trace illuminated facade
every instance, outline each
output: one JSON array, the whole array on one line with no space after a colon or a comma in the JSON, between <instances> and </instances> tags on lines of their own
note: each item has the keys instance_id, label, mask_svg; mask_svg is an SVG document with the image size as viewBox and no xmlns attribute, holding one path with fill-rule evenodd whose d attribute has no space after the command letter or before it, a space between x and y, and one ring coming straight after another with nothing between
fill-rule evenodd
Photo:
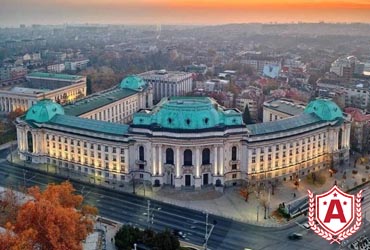
<instances>
[{"instance_id":1,"label":"illuminated facade","mask_svg":"<svg viewBox=\"0 0 370 250\"><path fill-rule=\"evenodd\" d=\"M49 99L62 104L73 102L78 99L86 96L86 77L74 75L53 74L37 72L28 75L26 87L15 87L9 90L0 90L0 111L9 112L15 111L16 109L20 109L24 111L28 110L30 107L38 101L44 99Z\"/></svg>"},{"instance_id":2,"label":"illuminated facade","mask_svg":"<svg viewBox=\"0 0 370 250\"><path fill-rule=\"evenodd\" d=\"M128 125L101 121L68 115L62 107L50 101L42 101L32 107L23 118L17 119L17 130L20 158L37 163L47 163L79 173L106 180L112 183L129 181L133 178L149 181L154 185L168 185L178 188L187 186L198 188L207 185L233 185L243 181L274 179L291 180L334 164L349 161L349 147L350 123L346 121L339 107L329 100L315 100L308 105L302 114L282 120L259 124L245 125L242 121L242 114L237 110L224 108L212 99L203 97L172 97L163 99L154 108L142 108L134 114L132 123Z\"/></svg>"}]
</instances>

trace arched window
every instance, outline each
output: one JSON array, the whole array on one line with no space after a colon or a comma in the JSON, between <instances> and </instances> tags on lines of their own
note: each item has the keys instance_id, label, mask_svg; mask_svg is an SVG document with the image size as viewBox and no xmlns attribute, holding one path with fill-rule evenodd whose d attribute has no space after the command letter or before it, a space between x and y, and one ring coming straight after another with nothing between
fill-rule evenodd
<instances>
[{"instance_id":1,"label":"arched window","mask_svg":"<svg viewBox=\"0 0 370 250\"><path fill-rule=\"evenodd\" d=\"M202 155L202 164L205 165L210 164L210 150L209 148L205 148L204 150L203 148Z\"/></svg>"},{"instance_id":2,"label":"arched window","mask_svg":"<svg viewBox=\"0 0 370 250\"><path fill-rule=\"evenodd\" d=\"M144 148L145 147L141 146L139 148L139 160L144 161L145 159Z\"/></svg>"},{"instance_id":3,"label":"arched window","mask_svg":"<svg viewBox=\"0 0 370 250\"><path fill-rule=\"evenodd\" d=\"M238 147L234 146L232 148L232 161L236 161L237 159L237 148Z\"/></svg>"},{"instance_id":4,"label":"arched window","mask_svg":"<svg viewBox=\"0 0 370 250\"><path fill-rule=\"evenodd\" d=\"M33 139L32 134L29 130L27 133L28 150L28 152L33 153Z\"/></svg>"},{"instance_id":5,"label":"arched window","mask_svg":"<svg viewBox=\"0 0 370 250\"><path fill-rule=\"evenodd\" d=\"M184 152L184 166L190 166L194 165L192 163L192 151L190 149L186 149Z\"/></svg>"},{"instance_id":6,"label":"arched window","mask_svg":"<svg viewBox=\"0 0 370 250\"><path fill-rule=\"evenodd\" d=\"M166 164L174 164L174 153L173 149L169 148L167 148L166 151Z\"/></svg>"}]
</instances>

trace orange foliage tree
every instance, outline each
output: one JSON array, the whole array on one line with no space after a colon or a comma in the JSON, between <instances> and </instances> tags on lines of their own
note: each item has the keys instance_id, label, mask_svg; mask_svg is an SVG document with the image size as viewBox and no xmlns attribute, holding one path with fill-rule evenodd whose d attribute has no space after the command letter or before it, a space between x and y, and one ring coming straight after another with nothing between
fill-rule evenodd
<instances>
[{"instance_id":1,"label":"orange foliage tree","mask_svg":"<svg viewBox=\"0 0 370 250\"><path fill-rule=\"evenodd\" d=\"M7 232L0 235L0 249L7 249L11 250L26 249L57 250L82 250L82 242L93 229L94 219L97 212L96 208L86 205L82 205L83 196L74 194L75 190L69 182L63 182L61 185L49 184L44 192L37 187L32 187L27 191L34 198L27 202L20 207L14 224L8 223L6 226Z\"/></svg>"},{"instance_id":2,"label":"orange foliage tree","mask_svg":"<svg viewBox=\"0 0 370 250\"><path fill-rule=\"evenodd\" d=\"M249 197L249 193L248 188L244 187L242 187L241 189L240 187L239 193L245 200L247 202Z\"/></svg>"}]
</instances>

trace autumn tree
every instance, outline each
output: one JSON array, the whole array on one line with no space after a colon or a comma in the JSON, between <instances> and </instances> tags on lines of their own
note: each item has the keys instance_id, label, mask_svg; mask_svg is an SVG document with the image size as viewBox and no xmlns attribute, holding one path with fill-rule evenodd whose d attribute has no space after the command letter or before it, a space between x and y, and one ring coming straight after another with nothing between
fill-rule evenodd
<instances>
[{"instance_id":1,"label":"autumn tree","mask_svg":"<svg viewBox=\"0 0 370 250\"><path fill-rule=\"evenodd\" d=\"M70 250L82 250L82 242L93 230L94 218L97 213L97 209L87 205L82 205L83 196L74 194L75 190L69 182L65 182L59 185L49 184L44 192L37 187L33 187L28 190L28 194L33 198L20 207L14 224L8 223L6 227L7 231L5 234L0 234L0 241L5 249L15 250L22 249L59 250L69 249ZM21 248L22 244L31 244L32 247ZM24 242L26 236L30 237Z\"/></svg>"},{"instance_id":2,"label":"autumn tree","mask_svg":"<svg viewBox=\"0 0 370 250\"><path fill-rule=\"evenodd\" d=\"M24 110L21 109L21 108L17 108L13 111L9 112L7 117L10 122L14 121L16 118L24 114Z\"/></svg>"}]
</instances>

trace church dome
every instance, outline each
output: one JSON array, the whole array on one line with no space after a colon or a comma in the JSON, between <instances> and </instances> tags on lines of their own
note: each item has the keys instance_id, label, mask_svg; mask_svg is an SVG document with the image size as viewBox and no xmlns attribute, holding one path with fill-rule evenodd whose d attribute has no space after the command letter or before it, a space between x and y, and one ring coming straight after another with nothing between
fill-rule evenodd
<instances>
[{"instance_id":1,"label":"church dome","mask_svg":"<svg viewBox=\"0 0 370 250\"><path fill-rule=\"evenodd\" d=\"M342 111L338 105L332 101L327 99L316 99L318 100L311 101L307 106L304 111L304 113L313 113L317 115L321 120L328 121L332 121L341 118L343 118L343 115Z\"/></svg>"},{"instance_id":2,"label":"church dome","mask_svg":"<svg viewBox=\"0 0 370 250\"><path fill-rule=\"evenodd\" d=\"M137 91L140 90L145 87L146 84L144 80L140 77L132 75L133 76L128 76L123 79L120 84L120 88L123 88L135 90Z\"/></svg>"},{"instance_id":3,"label":"church dome","mask_svg":"<svg viewBox=\"0 0 370 250\"><path fill-rule=\"evenodd\" d=\"M50 121L56 114L64 114L64 110L60 104L56 103L51 100L47 99L46 99L39 101L35 104L27 111L25 119L27 120L41 123Z\"/></svg>"}]
</instances>

